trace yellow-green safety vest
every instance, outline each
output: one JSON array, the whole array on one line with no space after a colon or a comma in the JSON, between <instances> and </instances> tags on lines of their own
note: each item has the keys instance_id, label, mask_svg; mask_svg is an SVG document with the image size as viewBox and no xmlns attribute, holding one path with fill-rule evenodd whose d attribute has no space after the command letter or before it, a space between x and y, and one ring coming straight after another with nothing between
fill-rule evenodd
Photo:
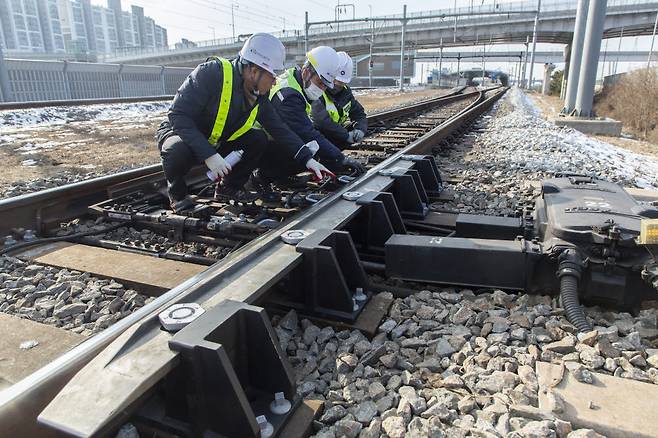
<instances>
[{"instance_id":1,"label":"yellow-green safety vest","mask_svg":"<svg viewBox=\"0 0 658 438\"><path fill-rule=\"evenodd\" d=\"M332 121L338 124L343 125L347 120L349 116L349 112L351 108L351 100L346 103L342 108L342 115L331 98L325 91L322 96L323 100L324 100L326 109Z\"/></svg>"},{"instance_id":2,"label":"yellow-green safety vest","mask_svg":"<svg viewBox=\"0 0 658 438\"><path fill-rule=\"evenodd\" d=\"M291 88L295 90L300 93L303 98L305 102L307 115L310 117L311 111L311 106L303 92L301 86L296 79L294 75L296 69L297 68L293 67L286 70L282 75L277 78L276 84L272 88L270 92L270 101L282 88Z\"/></svg>"},{"instance_id":3,"label":"yellow-green safety vest","mask_svg":"<svg viewBox=\"0 0 658 438\"><path fill-rule=\"evenodd\" d=\"M233 80L233 65L227 59L216 57L211 57L210 59L220 61L223 69L223 81L217 114L214 123L213 128L208 140L211 145L216 145L222 136L229 111L232 94ZM232 141L243 135L254 126L258 110L258 104L256 104L250 113L245 123L234 132L226 141Z\"/></svg>"}]
</instances>

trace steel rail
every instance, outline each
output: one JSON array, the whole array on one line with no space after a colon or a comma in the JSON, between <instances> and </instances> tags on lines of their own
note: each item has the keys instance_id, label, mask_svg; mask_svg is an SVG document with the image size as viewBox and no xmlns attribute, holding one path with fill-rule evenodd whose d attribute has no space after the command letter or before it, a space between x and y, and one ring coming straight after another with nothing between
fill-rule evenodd
<instances>
[{"instance_id":1,"label":"steel rail","mask_svg":"<svg viewBox=\"0 0 658 438\"><path fill-rule=\"evenodd\" d=\"M498 94L484 101L480 100L474 104L369 171L366 175L347 187L306 210L279 229L254 240L195 277L189 279L139 310L74 348L0 394L0 435L15 436L55 436L54 432L36 423L36 417L61 389L70 378L118 337L134 342L124 344L118 341L113 344L121 346L111 354L113 358L119 359L148 347L153 342L162 341L167 334L158 330L157 313L177 301L196 301L205 306L211 306L226 298L240 298L247 302L253 302L299 262L292 247L281 244L279 234L289 229L305 227L317 216L328 216L320 214L331 208L340 210L342 193L362 186L370 181L381 185L383 177L377 176L377 171L397 161L403 153L420 152L441 139L446 137L459 126L487 110L502 93ZM259 270L258 275L244 275L255 267ZM239 282L240 289L226 290ZM470 93L461 97L470 97L478 93ZM164 372L169 368L165 365L159 372ZM295 261L286 260L292 255Z\"/></svg>"}]
</instances>

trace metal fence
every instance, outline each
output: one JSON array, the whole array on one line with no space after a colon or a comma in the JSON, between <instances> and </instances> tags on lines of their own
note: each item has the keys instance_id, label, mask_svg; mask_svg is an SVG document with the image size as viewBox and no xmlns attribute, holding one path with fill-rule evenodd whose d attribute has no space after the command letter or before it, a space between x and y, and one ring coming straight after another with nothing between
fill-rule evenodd
<instances>
[{"instance_id":1,"label":"metal fence","mask_svg":"<svg viewBox=\"0 0 658 438\"><path fill-rule=\"evenodd\" d=\"M4 62L7 70L9 83L9 96L2 96L4 102L21 102L54 100L141 97L163 95L173 95L192 69L183 67L142 66L134 65L87 63L59 61L49 61L6 59Z\"/></svg>"}]
</instances>

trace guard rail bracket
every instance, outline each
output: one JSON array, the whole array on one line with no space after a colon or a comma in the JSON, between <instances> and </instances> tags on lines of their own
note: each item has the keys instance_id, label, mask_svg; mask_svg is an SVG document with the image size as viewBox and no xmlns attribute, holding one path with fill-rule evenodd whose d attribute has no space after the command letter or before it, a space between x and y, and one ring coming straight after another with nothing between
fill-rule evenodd
<instances>
[{"instance_id":1,"label":"guard rail bracket","mask_svg":"<svg viewBox=\"0 0 658 438\"><path fill-rule=\"evenodd\" d=\"M181 353L181 364L166 376L162 391L154 395L136 414L135 422L157 431L179 436L225 436L255 437L270 433L272 437L279 432L301 401L297 394L292 371L284 354L264 309L236 301L227 300L205 312L192 324L179 331L169 342L169 347Z\"/></svg>"}]
</instances>

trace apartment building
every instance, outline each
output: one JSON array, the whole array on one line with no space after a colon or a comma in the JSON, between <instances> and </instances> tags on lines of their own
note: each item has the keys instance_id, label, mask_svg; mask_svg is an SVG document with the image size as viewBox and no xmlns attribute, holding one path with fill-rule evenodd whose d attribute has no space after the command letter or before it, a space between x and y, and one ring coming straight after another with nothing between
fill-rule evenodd
<instances>
[{"instance_id":1,"label":"apartment building","mask_svg":"<svg viewBox=\"0 0 658 438\"><path fill-rule=\"evenodd\" d=\"M0 43L6 56L25 56L43 54L96 55L113 53L118 50L135 47L150 48L167 46L167 31L144 13L143 7L132 6L130 12L121 10L121 0L108 0L107 7L92 5L90 0L0 0Z\"/></svg>"}]
</instances>

